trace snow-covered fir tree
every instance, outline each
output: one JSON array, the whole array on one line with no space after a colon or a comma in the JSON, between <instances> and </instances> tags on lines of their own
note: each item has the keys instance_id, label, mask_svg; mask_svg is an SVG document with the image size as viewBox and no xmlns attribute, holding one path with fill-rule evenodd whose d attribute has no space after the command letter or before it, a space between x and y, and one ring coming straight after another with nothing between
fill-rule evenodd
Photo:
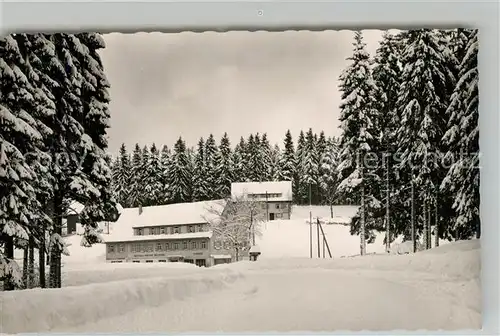
<instances>
[{"instance_id":1,"label":"snow-covered fir tree","mask_svg":"<svg viewBox=\"0 0 500 336\"><path fill-rule=\"evenodd\" d=\"M331 211L336 197L336 190L338 182L338 175L336 169L337 165L338 153L339 152L338 145L335 139L331 137L326 143L325 153L323 155L320 162L319 171L319 181L321 188L326 204L330 205ZM331 215L333 218L333 213Z\"/></svg>"},{"instance_id":2,"label":"snow-covered fir tree","mask_svg":"<svg viewBox=\"0 0 500 336\"><path fill-rule=\"evenodd\" d=\"M143 157L141 147L136 143L132 154L131 171L130 187L130 191L129 195L130 195L129 203L131 207L136 207L140 205L142 200L142 195L143 185L141 180L142 158Z\"/></svg>"},{"instance_id":3,"label":"snow-covered fir tree","mask_svg":"<svg viewBox=\"0 0 500 336\"><path fill-rule=\"evenodd\" d=\"M302 129L297 140L297 146L295 154L295 165L296 163L294 174L294 187L293 194L295 198L295 202L299 204L304 204L308 202L308 194L305 195L301 192L305 189L302 186L303 182L302 180L304 163L305 161L305 150L306 144L305 135Z\"/></svg>"},{"instance_id":4,"label":"snow-covered fir tree","mask_svg":"<svg viewBox=\"0 0 500 336\"><path fill-rule=\"evenodd\" d=\"M261 165L262 169L261 177L260 177L262 181L273 181L273 159L272 155L273 155L271 146L267 137L267 133L263 133L260 142L260 148L259 152Z\"/></svg>"},{"instance_id":5,"label":"snow-covered fir tree","mask_svg":"<svg viewBox=\"0 0 500 336\"><path fill-rule=\"evenodd\" d=\"M363 256L366 252L366 241L368 230L366 230L367 210L375 205L373 194L368 193L370 174L370 167L365 167L365 155L374 153L370 152L374 146L375 138L372 134L374 130L374 120L376 116L374 101L375 85L371 73L371 67L369 55L366 50L363 40L362 33L358 31L355 35L353 54L349 59L350 64L340 76L340 89L342 93L342 99L340 117L342 132L340 156L338 169L341 181L338 188L339 192L346 194L358 193L361 205L359 218L353 221L352 233L358 231L360 235L360 251Z\"/></svg>"},{"instance_id":6,"label":"snow-covered fir tree","mask_svg":"<svg viewBox=\"0 0 500 336\"><path fill-rule=\"evenodd\" d=\"M130 189L131 167L130 156L124 143L120 147L119 154L115 161L113 169L113 191L116 198L119 203L125 208L129 207L130 194L129 196Z\"/></svg>"},{"instance_id":7,"label":"snow-covered fir tree","mask_svg":"<svg viewBox=\"0 0 500 336\"><path fill-rule=\"evenodd\" d=\"M233 166L234 164L233 174L234 182L243 182L248 180L246 172L247 163L246 161L247 157L246 152L246 143L244 138L240 136L240 141L237 143L233 152Z\"/></svg>"},{"instance_id":8,"label":"snow-covered fir tree","mask_svg":"<svg viewBox=\"0 0 500 336\"><path fill-rule=\"evenodd\" d=\"M314 137L314 133L310 127L305 136L305 147L303 150L303 161L300 179L301 183L300 194L304 196L309 204L317 204L319 196L318 188L319 168L318 151L316 146L317 142Z\"/></svg>"},{"instance_id":9,"label":"snow-covered fir tree","mask_svg":"<svg viewBox=\"0 0 500 336\"><path fill-rule=\"evenodd\" d=\"M205 158L206 176L208 196L210 200L216 199L216 195L218 186L217 187L216 168L216 160L218 149L214 136L210 134L207 139L205 143Z\"/></svg>"},{"instance_id":10,"label":"snow-covered fir tree","mask_svg":"<svg viewBox=\"0 0 500 336\"><path fill-rule=\"evenodd\" d=\"M417 197L425 211L437 201L436 196L441 181L440 174L442 168L434 158L440 151L440 142L444 132L445 112L448 106L449 92L449 86L455 81L451 69L454 65L448 47L441 31L426 29L411 30L406 35L407 47L402 57L403 69L401 88L397 105L401 118L398 134L399 151L401 159L400 170L409 174L410 183L415 191L413 199ZM426 220L417 227L415 215L412 220L411 235L415 243L423 230L430 231L429 222Z\"/></svg>"},{"instance_id":11,"label":"snow-covered fir tree","mask_svg":"<svg viewBox=\"0 0 500 336\"><path fill-rule=\"evenodd\" d=\"M194 161L193 184L193 201L201 201L209 199L209 187L207 183L207 174L205 162L205 143L203 138L200 138L198 142Z\"/></svg>"},{"instance_id":12,"label":"snow-covered fir tree","mask_svg":"<svg viewBox=\"0 0 500 336\"><path fill-rule=\"evenodd\" d=\"M448 119L448 129L443 138L443 142L449 147L448 157L453 163L441 185L441 190L454 195L453 208L457 214L456 221L451 229L453 236L457 239L467 239L473 236L480 237L480 228L479 205L480 201L479 188L479 179L480 175L478 155L479 151L479 142L478 105L479 101L478 86L478 67L477 63L478 45L477 29L469 32L461 32L462 36L468 36L465 54L461 62L458 82L451 98L451 102L447 110Z\"/></svg>"},{"instance_id":13,"label":"snow-covered fir tree","mask_svg":"<svg viewBox=\"0 0 500 336\"><path fill-rule=\"evenodd\" d=\"M276 145L271 149L270 158L270 180L277 181L281 181L280 178L281 172L280 168L281 156L281 150L278 144L274 144Z\"/></svg>"},{"instance_id":14,"label":"snow-covered fir tree","mask_svg":"<svg viewBox=\"0 0 500 336\"><path fill-rule=\"evenodd\" d=\"M187 150L183 139L179 138L175 144L174 147L169 174L169 185L171 192L171 199L173 203L190 202L191 194L192 177L190 173Z\"/></svg>"},{"instance_id":15,"label":"snow-covered fir tree","mask_svg":"<svg viewBox=\"0 0 500 336\"><path fill-rule=\"evenodd\" d=\"M144 170L144 178L142 182L144 186L144 199L143 206L148 206L161 204L164 198L163 184L161 179L163 167L161 161L160 154L155 144L153 143L149 151L149 155L142 160L145 160L145 164L143 164Z\"/></svg>"},{"instance_id":16,"label":"snow-covered fir tree","mask_svg":"<svg viewBox=\"0 0 500 336\"><path fill-rule=\"evenodd\" d=\"M162 148L160 155L160 160L161 172L159 176L159 179L162 186L162 190L160 202L161 205L170 203L171 197L169 185L169 172L171 165L171 152L168 146L164 145Z\"/></svg>"},{"instance_id":17,"label":"snow-covered fir tree","mask_svg":"<svg viewBox=\"0 0 500 336\"><path fill-rule=\"evenodd\" d=\"M279 165L279 176L278 180L285 181L292 181L295 183L296 162L297 162L295 154L293 139L290 130L287 130L284 141L284 146L282 154L280 158Z\"/></svg>"},{"instance_id":18,"label":"snow-covered fir tree","mask_svg":"<svg viewBox=\"0 0 500 336\"><path fill-rule=\"evenodd\" d=\"M217 199L224 199L230 196L231 192L231 184L233 181L233 154L232 154L230 141L227 133L224 133L220 143L219 149L217 153L215 161L216 165L216 181L217 189L215 195Z\"/></svg>"}]
</instances>

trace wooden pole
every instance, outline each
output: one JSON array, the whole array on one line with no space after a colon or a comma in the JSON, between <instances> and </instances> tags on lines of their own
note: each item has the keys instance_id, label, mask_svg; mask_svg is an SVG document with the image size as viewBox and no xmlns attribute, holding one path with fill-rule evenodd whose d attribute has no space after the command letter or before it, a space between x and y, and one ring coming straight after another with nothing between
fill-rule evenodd
<instances>
[{"instance_id":1,"label":"wooden pole","mask_svg":"<svg viewBox=\"0 0 500 336\"><path fill-rule=\"evenodd\" d=\"M328 242L325 235L324 236L324 232L322 226L319 221L319 217L318 220L318 225L322 233L323 233L324 241L325 244L329 255L330 257L331 259L332 257L332 256L329 246Z\"/></svg>"},{"instance_id":2,"label":"wooden pole","mask_svg":"<svg viewBox=\"0 0 500 336\"><path fill-rule=\"evenodd\" d=\"M317 224L317 252L318 258L321 258L320 249L321 245L320 247L320 238L319 219L318 217Z\"/></svg>"},{"instance_id":3,"label":"wooden pole","mask_svg":"<svg viewBox=\"0 0 500 336\"><path fill-rule=\"evenodd\" d=\"M312 238L312 213L310 210L310 219L309 223L310 225L309 236L310 254L310 258L314 257L313 256Z\"/></svg>"}]
</instances>

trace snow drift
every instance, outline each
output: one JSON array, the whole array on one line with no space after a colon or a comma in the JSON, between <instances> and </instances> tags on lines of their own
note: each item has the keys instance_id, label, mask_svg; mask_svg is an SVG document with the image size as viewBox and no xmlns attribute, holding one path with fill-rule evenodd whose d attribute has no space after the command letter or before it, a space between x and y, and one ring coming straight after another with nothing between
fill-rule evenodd
<instances>
[{"instance_id":1,"label":"snow drift","mask_svg":"<svg viewBox=\"0 0 500 336\"><path fill-rule=\"evenodd\" d=\"M121 315L135 309L146 309L159 306L167 302L222 289L242 276L241 273L230 270L218 271L206 270L195 275L166 278L162 277L103 283L57 289L35 289L0 293L0 307L4 307L0 313L0 321L2 321L2 332L10 333L41 332L49 332L55 328L62 328L87 323L101 319Z\"/></svg>"}]
</instances>

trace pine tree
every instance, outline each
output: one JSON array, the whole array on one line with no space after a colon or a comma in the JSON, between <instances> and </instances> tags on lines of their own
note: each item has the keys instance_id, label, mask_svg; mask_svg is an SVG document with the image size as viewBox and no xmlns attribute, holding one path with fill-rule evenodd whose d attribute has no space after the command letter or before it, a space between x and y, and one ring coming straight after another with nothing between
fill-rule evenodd
<instances>
[{"instance_id":1,"label":"pine tree","mask_svg":"<svg viewBox=\"0 0 500 336\"><path fill-rule=\"evenodd\" d=\"M326 154L327 148L328 146L324 131L321 131L319 137L317 137L315 145L315 152L316 150L315 157L316 161L315 163L317 179L316 178L317 200L318 204L322 204L326 201L325 196L326 192L323 188L320 180L321 174L321 168L323 156Z\"/></svg>"},{"instance_id":2,"label":"pine tree","mask_svg":"<svg viewBox=\"0 0 500 336\"><path fill-rule=\"evenodd\" d=\"M132 156L131 170L130 189L130 198L129 203L131 207L137 207L141 204L142 200L142 195L143 185L141 180L142 162L143 155L140 146L136 142Z\"/></svg>"},{"instance_id":3,"label":"pine tree","mask_svg":"<svg viewBox=\"0 0 500 336\"><path fill-rule=\"evenodd\" d=\"M449 159L455 159L441 185L441 190L454 195L453 208L457 213L457 218L451 230L455 239L468 239L474 235L479 238L480 234L479 201L479 180L480 172L478 166L479 140L478 109L478 67L477 62L478 46L477 29L466 33L469 38L465 48L466 52L460 64L459 78L447 110L448 119L448 129L442 140L451 150L447 154Z\"/></svg>"},{"instance_id":4,"label":"pine tree","mask_svg":"<svg viewBox=\"0 0 500 336\"><path fill-rule=\"evenodd\" d=\"M280 181L281 172L280 168L281 156L281 151L280 147L276 144L275 145L271 151L270 156L270 180L276 181Z\"/></svg>"},{"instance_id":5,"label":"pine tree","mask_svg":"<svg viewBox=\"0 0 500 336\"><path fill-rule=\"evenodd\" d=\"M195 157L193 177L193 201L203 201L209 199L209 193L207 181L207 175L205 163L205 143L202 137L198 142L197 149Z\"/></svg>"},{"instance_id":6,"label":"pine tree","mask_svg":"<svg viewBox=\"0 0 500 336\"><path fill-rule=\"evenodd\" d=\"M295 190L292 191L295 196L295 202L299 204L305 204L308 200L308 194L303 195L303 190L304 190L302 178L305 159L305 151L306 143L305 136L303 131L301 131L298 138L297 143L297 148L295 154L295 162L296 164L294 172L294 186Z\"/></svg>"},{"instance_id":7,"label":"pine tree","mask_svg":"<svg viewBox=\"0 0 500 336\"><path fill-rule=\"evenodd\" d=\"M147 159L146 163L144 166L144 178L142 182L144 187L144 201L143 206L149 206L158 205L162 203L163 199L163 185L161 177L162 175L162 167L161 163L160 154L154 142L149 150L149 155L143 159Z\"/></svg>"},{"instance_id":8,"label":"pine tree","mask_svg":"<svg viewBox=\"0 0 500 336\"><path fill-rule=\"evenodd\" d=\"M169 184L171 192L171 198L173 203L181 203L190 201L191 191L192 176L190 176L188 156L185 143L180 137L175 144L174 149L171 168L169 172Z\"/></svg>"},{"instance_id":9,"label":"pine tree","mask_svg":"<svg viewBox=\"0 0 500 336\"><path fill-rule=\"evenodd\" d=\"M283 152L280 159L279 166L279 176L278 180L285 181L294 181L294 191L296 190L295 183L296 182L294 178L295 177L296 165L297 160L296 159L294 147L293 140L290 130L287 130L284 141L284 147Z\"/></svg>"},{"instance_id":10,"label":"pine tree","mask_svg":"<svg viewBox=\"0 0 500 336\"><path fill-rule=\"evenodd\" d=\"M216 167L216 158L218 150L213 134L210 134L205 143L205 158L206 176L208 196L210 200L216 199L217 188Z\"/></svg>"},{"instance_id":11,"label":"pine tree","mask_svg":"<svg viewBox=\"0 0 500 336\"><path fill-rule=\"evenodd\" d=\"M227 133L224 133L220 143L219 150L216 157L216 175L217 179L216 183L217 187L216 193L216 197L220 199L225 199L231 195L231 184L233 181L233 167L232 154L230 142Z\"/></svg>"},{"instance_id":12,"label":"pine tree","mask_svg":"<svg viewBox=\"0 0 500 336\"><path fill-rule=\"evenodd\" d=\"M317 142L314 137L314 134L311 127L306 134L305 139L306 142L303 154L304 159L303 163L301 179L301 195L306 195L307 199L310 204L318 204L318 188L319 168L318 151L316 146Z\"/></svg>"},{"instance_id":13,"label":"pine tree","mask_svg":"<svg viewBox=\"0 0 500 336\"><path fill-rule=\"evenodd\" d=\"M410 182L416 189L418 200L425 204L434 202L440 181L439 173L441 168L433 158L440 152L440 141L443 135L444 127L444 117L449 96L449 89L450 83L454 83L453 73L450 69L451 55L445 51L447 47L440 31L425 29L408 31L407 38L408 45L403 55L402 61L404 65L401 88L397 105L401 115L400 127L398 131L399 152L401 153L401 170L408 171ZM419 232L425 229L430 230L427 222L417 228L413 218L411 231L415 250Z\"/></svg>"},{"instance_id":14,"label":"pine tree","mask_svg":"<svg viewBox=\"0 0 500 336\"><path fill-rule=\"evenodd\" d=\"M259 153L262 171L261 176L262 181L273 181L273 164L272 149L268 139L266 133L264 133L260 141L260 148Z\"/></svg>"},{"instance_id":15,"label":"pine tree","mask_svg":"<svg viewBox=\"0 0 500 336\"><path fill-rule=\"evenodd\" d=\"M29 164L28 156L30 152L35 152L43 142L43 136L37 126L37 120L30 114L36 109L35 90L26 74L30 74L30 69L15 39L11 35L0 39L0 104L0 237L4 252L0 256L0 266L2 270L0 277L4 282L4 290L11 290L22 285L22 276L18 266L14 259L14 245L16 241L27 241L35 228L30 224L36 217L35 211L40 210L35 187L36 173Z\"/></svg>"},{"instance_id":16,"label":"pine tree","mask_svg":"<svg viewBox=\"0 0 500 336\"><path fill-rule=\"evenodd\" d=\"M118 202L125 208L129 207L128 203L130 196L129 194L130 190L131 166L130 157L127 151L126 147L124 143L120 146L119 155L115 162L112 179L114 188L113 187L114 194Z\"/></svg>"},{"instance_id":17,"label":"pine tree","mask_svg":"<svg viewBox=\"0 0 500 336\"><path fill-rule=\"evenodd\" d=\"M171 166L171 154L170 150L167 145L163 145L160 157L160 163L161 171L159 176L162 187L161 191L162 190L160 199L159 204L163 205L171 203L171 197L169 185L169 173Z\"/></svg>"},{"instance_id":18,"label":"pine tree","mask_svg":"<svg viewBox=\"0 0 500 336\"><path fill-rule=\"evenodd\" d=\"M247 162L246 164L246 144L244 138L240 136L240 141L235 147L233 154L233 163L234 167L233 174L234 182L244 182L249 180L246 173Z\"/></svg>"},{"instance_id":19,"label":"pine tree","mask_svg":"<svg viewBox=\"0 0 500 336\"><path fill-rule=\"evenodd\" d=\"M388 250L390 247L390 243L395 239L394 231L397 222L400 228L404 228L409 220L409 213L407 208L403 207L396 208L391 210L391 201L397 202L397 196L405 195L396 193L394 189L395 179L393 167L397 164L394 159L394 154L397 149L397 130L399 126L399 115L396 110L402 72L401 63L401 50L400 41L396 35L384 32L383 37L375 57L375 65L373 71L373 75L376 85L376 107L378 111L378 118L375 122L377 126L378 134L377 133L379 147L376 151L382 154L381 161L375 172L384 185L379 189L384 193L379 197L384 200L385 206L385 229L386 233L385 242Z\"/></svg>"},{"instance_id":20,"label":"pine tree","mask_svg":"<svg viewBox=\"0 0 500 336\"><path fill-rule=\"evenodd\" d=\"M341 113L340 117L342 132L339 170L341 182L338 188L341 193L360 193L361 207L359 217L353 221L353 226L351 232L357 232L359 227L361 256L366 253L366 240L368 236L367 223L367 209L377 205L372 194L369 193L370 168L365 166L365 156L370 153L374 144L374 119L376 115L374 101L375 86L371 74L371 66L369 56L366 51L361 32L356 32L354 45L353 55L347 59L352 62L340 77L340 87L342 94Z\"/></svg>"},{"instance_id":21,"label":"pine tree","mask_svg":"<svg viewBox=\"0 0 500 336\"><path fill-rule=\"evenodd\" d=\"M319 180L321 188L324 193L325 199L327 204L330 205L331 212L331 217L333 217L333 209L332 207L335 200L337 184L338 184L338 176L336 170L339 150L338 145L334 139L328 139L326 147L325 152L321 159L319 170Z\"/></svg>"}]
</instances>

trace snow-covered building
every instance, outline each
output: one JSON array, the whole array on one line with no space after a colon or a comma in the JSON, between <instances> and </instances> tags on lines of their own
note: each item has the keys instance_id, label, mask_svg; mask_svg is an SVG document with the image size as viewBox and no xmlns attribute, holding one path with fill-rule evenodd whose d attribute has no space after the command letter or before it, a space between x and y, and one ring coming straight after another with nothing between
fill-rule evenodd
<instances>
[{"instance_id":1,"label":"snow-covered building","mask_svg":"<svg viewBox=\"0 0 500 336\"><path fill-rule=\"evenodd\" d=\"M81 227L79 217L81 213L85 207L84 205L76 201L72 201L64 215L63 220L62 219L63 224L62 231L63 235L67 235L77 233L79 227Z\"/></svg>"},{"instance_id":2,"label":"snow-covered building","mask_svg":"<svg viewBox=\"0 0 500 336\"><path fill-rule=\"evenodd\" d=\"M293 196L292 189L292 181L266 181L264 182L236 182L231 184L231 195L233 199L238 199L245 198L255 201L262 202L262 208L266 214L267 220L290 219Z\"/></svg>"},{"instance_id":3,"label":"snow-covered building","mask_svg":"<svg viewBox=\"0 0 500 336\"><path fill-rule=\"evenodd\" d=\"M229 246L216 244L211 227L210 222L216 219L218 213L222 213L226 203L220 200L199 202L171 204L167 205L130 208L124 209L119 218L114 224L113 232L105 238L106 248L106 260L110 262L186 262L195 264L199 266L209 266L233 261L234 257Z\"/></svg>"}]
</instances>

